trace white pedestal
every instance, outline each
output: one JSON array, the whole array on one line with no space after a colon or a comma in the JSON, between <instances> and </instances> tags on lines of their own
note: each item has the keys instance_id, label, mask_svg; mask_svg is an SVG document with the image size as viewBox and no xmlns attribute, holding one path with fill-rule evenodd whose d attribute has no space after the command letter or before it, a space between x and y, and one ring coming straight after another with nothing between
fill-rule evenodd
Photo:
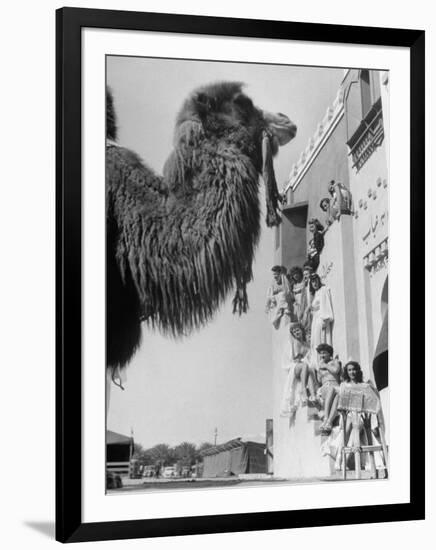
<instances>
[{"instance_id":1,"label":"white pedestal","mask_svg":"<svg viewBox=\"0 0 436 550\"><path fill-rule=\"evenodd\" d=\"M322 422L311 419L308 407L299 407L296 413L295 418L290 426L290 418L280 417L278 424L277 459L274 464L274 477L293 479L327 477L333 473L333 467L332 460L327 456L322 456L322 446L325 436L317 434L317 428Z\"/></svg>"},{"instance_id":2,"label":"white pedestal","mask_svg":"<svg viewBox=\"0 0 436 550\"><path fill-rule=\"evenodd\" d=\"M290 340L289 335L289 320L284 317L278 329L273 329L273 338L274 396L273 436L274 442L273 451L274 455L273 464L273 473L274 477L289 479L327 477L331 475L334 471L332 458L322 455L322 447L325 437L317 433L317 429L322 422L313 419L314 409L306 406L298 408L294 422L290 423L290 418L280 416L280 407L287 375L285 367L289 365Z\"/></svg>"}]
</instances>

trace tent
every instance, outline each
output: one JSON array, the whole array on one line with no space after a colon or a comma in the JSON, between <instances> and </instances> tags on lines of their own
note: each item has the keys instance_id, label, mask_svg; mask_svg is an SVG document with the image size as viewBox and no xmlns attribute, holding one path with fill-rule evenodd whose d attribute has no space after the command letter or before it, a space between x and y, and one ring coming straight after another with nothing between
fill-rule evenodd
<instances>
[{"instance_id":1,"label":"tent","mask_svg":"<svg viewBox=\"0 0 436 550\"><path fill-rule=\"evenodd\" d=\"M203 470L202 477L224 477L241 474L254 473L267 473L266 444L249 441L243 441L240 437L229 441L223 444L206 449L201 454L203 461Z\"/></svg>"},{"instance_id":2,"label":"tent","mask_svg":"<svg viewBox=\"0 0 436 550\"><path fill-rule=\"evenodd\" d=\"M133 448L133 437L129 437L109 430L107 430L106 441L106 456L107 470L109 470L119 474L129 474L130 461Z\"/></svg>"}]
</instances>

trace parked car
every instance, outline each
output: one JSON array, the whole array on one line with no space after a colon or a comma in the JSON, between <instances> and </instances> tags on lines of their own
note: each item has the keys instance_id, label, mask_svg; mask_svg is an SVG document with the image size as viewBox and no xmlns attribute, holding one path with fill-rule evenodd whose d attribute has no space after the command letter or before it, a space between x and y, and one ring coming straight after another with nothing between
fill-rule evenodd
<instances>
[{"instance_id":1,"label":"parked car","mask_svg":"<svg viewBox=\"0 0 436 550\"><path fill-rule=\"evenodd\" d=\"M156 474L156 466L154 465L146 465L143 470L143 477L147 478L152 477L154 477Z\"/></svg>"},{"instance_id":2,"label":"parked car","mask_svg":"<svg viewBox=\"0 0 436 550\"><path fill-rule=\"evenodd\" d=\"M176 468L172 466L166 466L168 467L164 467L162 473L162 477L167 478L177 477L176 476Z\"/></svg>"},{"instance_id":3,"label":"parked car","mask_svg":"<svg viewBox=\"0 0 436 550\"><path fill-rule=\"evenodd\" d=\"M119 475L109 471L107 471L106 474L106 488L109 489L115 489L120 488L123 486L121 478Z\"/></svg>"}]
</instances>

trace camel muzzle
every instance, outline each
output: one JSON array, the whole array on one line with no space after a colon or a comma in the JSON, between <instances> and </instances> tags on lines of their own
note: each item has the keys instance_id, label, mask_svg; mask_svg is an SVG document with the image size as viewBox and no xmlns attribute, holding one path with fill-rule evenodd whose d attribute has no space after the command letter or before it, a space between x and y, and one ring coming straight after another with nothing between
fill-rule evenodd
<instances>
[{"instance_id":1,"label":"camel muzzle","mask_svg":"<svg viewBox=\"0 0 436 550\"><path fill-rule=\"evenodd\" d=\"M273 135L279 146L285 145L295 137L297 132L297 126L285 115L281 113L271 113L263 110L264 119L268 127L269 132Z\"/></svg>"}]
</instances>

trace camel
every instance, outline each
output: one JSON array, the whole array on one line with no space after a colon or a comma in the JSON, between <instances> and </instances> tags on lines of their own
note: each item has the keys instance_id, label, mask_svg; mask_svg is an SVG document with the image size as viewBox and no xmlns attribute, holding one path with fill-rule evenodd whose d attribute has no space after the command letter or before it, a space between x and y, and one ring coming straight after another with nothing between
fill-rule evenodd
<instances>
[{"instance_id":1,"label":"camel","mask_svg":"<svg viewBox=\"0 0 436 550\"><path fill-rule=\"evenodd\" d=\"M106 149L107 270L107 366L113 369L126 367L140 345L142 321L172 337L182 337L203 326L210 320L231 291L236 289L232 310L240 314L249 308L245 285L252 279L252 263L260 232L259 175L263 176L266 188L267 212L266 222L269 227L280 223L280 198L274 174L272 157L277 154L279 147L289 142L296 135L296 127L283 113L273 114L256 108L237 82L221 82L205 86L194 91L184 103L176 119L173 150L165 164L162 178L145 165L135 152L121 146L117 141L117 124L112 93L107 90L106 109L107 144Z\"/></svg>"}]
</instances>

